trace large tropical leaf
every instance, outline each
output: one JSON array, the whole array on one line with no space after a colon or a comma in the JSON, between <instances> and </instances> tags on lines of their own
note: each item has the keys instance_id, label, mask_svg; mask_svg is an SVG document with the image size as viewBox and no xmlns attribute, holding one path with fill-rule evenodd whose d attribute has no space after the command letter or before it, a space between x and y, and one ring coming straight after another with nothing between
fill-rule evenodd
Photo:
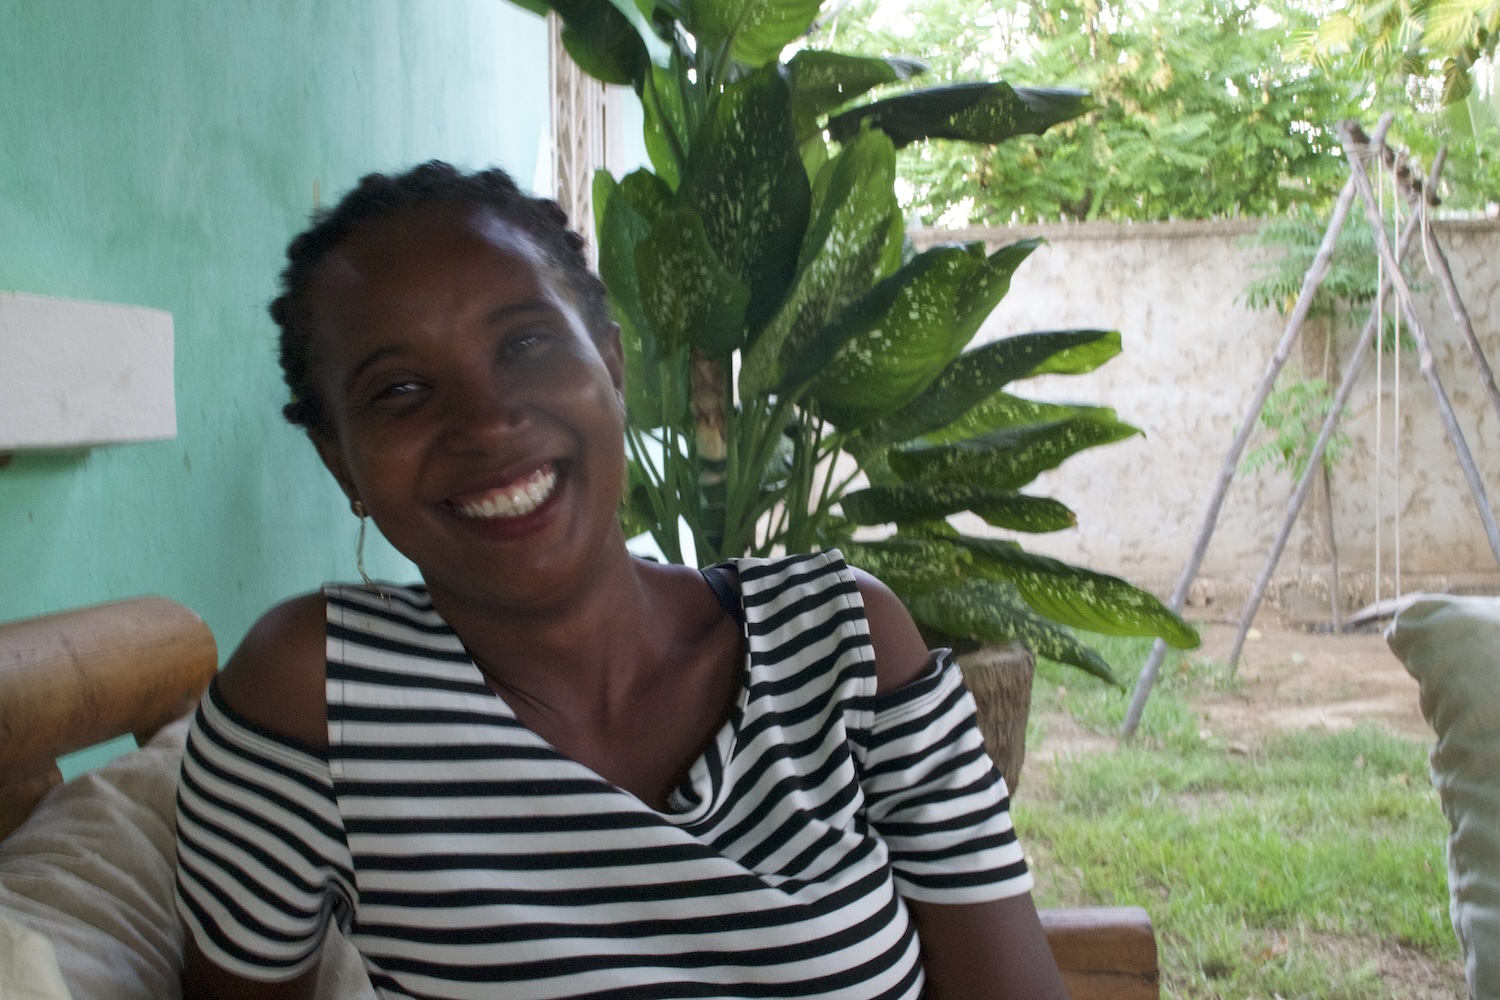
<instances>
[{"instance_id":1,"label":"large tropical leaf","mask_svg":"<svg viewBox=\"0 0 1500 1000\"><path fill-rule=\"evenodd\" d=\"M890 141L880 133L862 134L829 163L815 188L813 217L800 251L798 271L791 290L779 310L744 354L739 384L741 398L760 396L779 382L783 374L783 349L789 340L804 342L836 317L849 304L863 295L875 280L893 238L899 238L901 215L894 194L895 156Z\"/></svg>"},{"instance_id":2,"label":"large tropical leaf","mask_svg":"<svg viewBox=\"0 0 1500 1000\"><path fill-rule=\"evenodd\" d=\"M886 58L859 56L805 48L792 57L787 66L792 88L794 121L799 142L817 134L819 117L852 101L875 87L907 80L925 71L926 67L918 61L898 57Z\"/></svg>"},{"instance_id":3,"label":"large tropical leaf","mask_svg":"<svg viewBox=\"0 0 1500 1000\"><path fill-rule=\"evenodd\" d=\"M1008 288L1010 277L1031 248L1008 247L987 258L977 243L971 247L938 247L922 253L868 297L872 308L859 304L850 309L851 324L842 317L835 327L848 338L809 393L819 402L820 413L842 429L854 429L886 416L916 399L971 339ZM878 295L884 285L897 280L930 259L935 263L918 274L918 279L905 284L888 305Z\"/></svg>"},{"instance_id":4,"label":"large tropical leaf","mask_svg":"<svg viewBox=\"0 0 1500 1000\"><path fill-rule=\"evenodd\" d=\"M822 0L684 0L684 24L695 37L700 59L717 60L726 46L732 59L748 66L759 67L778 59L786 45L807 33L822 4Z\"/></svg>"},{"instance_id":5,"label":"large tropical leaf","mask_svg":"<svg viewBox=\"0 0 1500 1000\"><path fill-rule=\"evenodd\" d=\"M955 513L970 511L994 526L1034 533L1042 533L1067 529L1076 525L1076 517L1070 509L1054 499L1029 496L1012 491L987 489L964 484L902 484L870 487L843 495L840 502L844 516L857 525L904 524L934 521Z\"/></svg>"},{"instance_id":6,"label":"large tropical leaf","mask_svg":"<svg viewBox=\"0 0 1500 1000\"><path fill-rule=\"evenodd\" d=\"M644 78L640 94L643 113L643 138L648 157L664 184L674 191L680 182L681 161L686 155L690 136L683 99L682 82L686 74L681 55L675 53L669 68L651 67L649 75Z\"/></svg>"},{"instance_id":7,"label":"large tropical leaf","mask_svg":"<svg viewBox=\"0 0 1500 1000\"><path fill-rule=\"evenodd\" d=\"M1005 429L953 444L894 449L889 452L890 469L905 482L979 483L993 489L1019 489L1077 452L1137 435L1141 431L1117 420L1084 416L1056 422Z\"/></svg>"},{"instance_id":8,"label":"large tropical leaf","mask_svg":"<svg viewBox=\"0 0 1500 1000\"><path fill-rule=\"evenodd\" d=\"M1085 405L1045 403L1022 398L1001 391L993 394L944 428L922 435L921 442L928 445L947 444L982 436L1001 429L1026 425L1054 422L1083 417L1102 420L1115 420L1117 416L1112 408Z\"/></svg>"},{"instance_id":9,"label":"large tropical leaf","mask_svg":"<svg viewBox=\"0 0 1500 1000\"><path fill-rule=\"evenodd\" d=\"M1121 686L1108 665L1098 653L1080 642L1065 629L1035 613L1011 583L980 579L970 579L959 585L902 597L917 622L939 632L986 642L1023 641L1036 655L1078 667L1116 686Z\"/></svg>"},{"instance_id":10,"label":"large tropical leaf","mask_svg":"<svg viewBox=\"0 0 1500 1000\"><path fill-rule=\"evenodd\" d=\"M636 248L636 269L640 274L673 275L675 280L646 282L641 289L641 302L644 313L668 350L680 345L697 347L713 357L726 357L738 344L750 295L748 287L721 264L711 248L701 218L690 208L673 208L654 221L649 237Z\"/></svg>"},{"instance_id":11,"label":"large tropical leaf","mask_svg":"<svg viewBox=\"0 0 1500 1000\"><path fill-rule=\"evenodd\" d=\"M957 84L920 90L863 105L831 118L827 126L830 135L841 143L856 134L865 122L889 135L898 149L925 138L945 138L992 144L1023 134L1041 134L1052 126L1075 118L1091 109L1093 103L1086 92L1066 89L1015 88L1005 82Z\"/></svg>"},{"instance_id":12,"label":"large tropical leaf","mask_svg":"<svg viewBox=\"0 0 1500 1000\"><path fill-rule=\"evenodd\" d=\"M653 32L631 0L620 0L620 4L595 0L548 0L547 6L558 13L563 25L561 36L564 47L579 67L592 76L606 83L639 87L654 60L664 65L670 50ZM534 0L527 9L535 9ZM654 40L648 49L648 38Z\"/></svg>"},{"instance_id":13,"label":"large tropical leaf","mask_svg":"<svg viewBox=\"0 0 1500 1000\"><path fill-rule=\"evenodd\" d=\"M698 132L678 192L678 204L692 206L701 217L709 242L721 262L749 288L750 297L745 319L752 329L760 327L776 311L797 269L797 255L808 225L811 194L791 126L790 92L777 67L769 67L727 86L714 104L714 112Z\"/></svg>"},{"instance_id":14,"label":"large tropical leaf","mask_svg":"<svg viewBox=\"0 0 1500 1000\"><path fill-rule=\"evenodd\" d=\"M867 429L864 435L869 443L906 441L948 426L1013 380L1044 374L1077 374L1091 370L1120 351L1120 335L1115 331L1075 330L1025 334L998 340L961 354L912 403Z\"/></svg>"},{"instance_id":15,"label":"large tropical leaf","mask_svg":"<svg viewBox=\"0 0 1500 1000\"><path fill-rule=\"evenodd\" d=\"M955 545L945 541L894 537L871 542L841 541L839 547L848 562L874 575L901 595L926 593L937 588L958 585L964 578L964 566L968 561L967 552Z\"/></svg>"},{"instance_id":16,"label":"large tropical leaf","mask_svg":"<svg viewBox=\"0 0 1500 1000\"><path fill-rule=\"evenodd\" d=\"M914 397L937 375L965 343L955 338L952 320L957 294L967 275L981 264L960 247L939 247L919 255L844 311L835 321L814 332L806 344L790 338L783 349L782 366L785 374L775 390L783 395L816 378L809 396L819 402L820 412L841 427L851 427L897 408Z\"/></svg>"},{"instance_id":17,"label":"large tropical leaf","mask_svg":"<svg viewBox=\"0 0 1500 1000\"><path fill-rule=\"evenodd\" d=\"M1200 640L1195 630L1152 595L1116 577L1090 571L1047 557L1026 552L1013 542L964 536L957 540L974 557L973 571L988 579L1010 581L1033 609L1057 622L1105 634L1144 636L1158 636L1175 648L1195 648Z\"/></svg>"},{"instance_id":18,"label":"large tropical leaf","mask_svg":"<svg viewBox=\"0 0 1500 1000\"><path fill-rule=\"evenodd\" d=\"M617 319L628 333L647 330L648 324L640 303L641 281L636 268L635 249L650 233L652 225L666 210L670 195L658 177L645 170L636 170L617 184L607 170L598 170L594 176L593 196L599 247L599 272L608 289Z\"/></svg>"},{"instance_id":19,"label":"large tropical leaf","mask_svg":"<svg viewBox=\"0 0 1500 1000\"><path fill-rule=\"evenodd\" d=\"M681 366L666 365L661 343L645 313L641 300L641 288L634 249L648 237L653 222L663 213L671 194L656 176L645 170L637 170L617 184L607 170L595 173L594 201L599 239L599 274L607 285L615 319L621 324L624 350L627 411L638 426L657 427L674 420L666 408L670 400L684 398L685 385L670 393L662 383L663 375Z\"/></svg>"}]
</instances>

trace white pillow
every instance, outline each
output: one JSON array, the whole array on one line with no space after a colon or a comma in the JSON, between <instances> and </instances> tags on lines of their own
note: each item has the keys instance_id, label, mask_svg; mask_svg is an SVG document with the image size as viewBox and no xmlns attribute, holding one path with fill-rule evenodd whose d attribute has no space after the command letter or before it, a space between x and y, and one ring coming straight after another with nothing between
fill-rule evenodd
<instances>
[{"instance_id":1,"label":"white pillow","mask_svg":"<svg viewBox=\"0 0 1500 1000\"><path fill-rule=\"evenodd\" d=\"M51 943L62 978L75 1000L179 1000L184 932L175 907L175 792L187 719L164 728L147 746L124 755L49 792L26 822L0 844L0 917L36 931ZM325 946L318 991L319 1000L372 1000L374 995L356 952L334 928Z\"/></svg>"},{"instance_id":2,"label":"white pillow","mask_svg":"<svg viewBox=\"0 0 1500 1000\"><path fill-rule=\"evenodd\" d=\"M51 943L40 934L13 921L0 916L0 998L7 1000L73 1000L62 978Z\"/></svg>"},{"instance_id":3,"label":"white pillow","mask_svg":"<svg viewBox=\"0 0 1500 1000\"><path fill-rule=\"evenodd\" d=\"M1448 845L1450 916L1464 955L1470 996L1483 1000L1500 999L1500 598L1425 596L1417 598L1399 613L1386 632L1387 642L1419 683L1422 712L1438 736L1430 755L1431 777L1451 829Z\"/></svg>"}]
</instances>

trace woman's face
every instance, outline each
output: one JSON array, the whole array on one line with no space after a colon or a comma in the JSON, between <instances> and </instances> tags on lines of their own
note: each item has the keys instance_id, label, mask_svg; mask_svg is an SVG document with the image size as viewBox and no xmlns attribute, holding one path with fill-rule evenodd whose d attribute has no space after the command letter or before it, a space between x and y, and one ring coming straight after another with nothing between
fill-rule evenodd
<instances>
[{"instance_id":1,"label":"woman's face","mask_svg":"<svg viewBox=\"0 0 1500 1000\"><path fill-rule=\"evenodd\" d=\"M596 341L563 291L544 272L530 237L481 208L439 203L404 211L359 227L320 264L312 283L313 355L335 436L315 439L325 462L351 498L361 500L386 537L421 569L431 590L488 602L539 606L567 597L620 534L616 514L624 469L621 357L617 330Z\"/></svg>"}]
</instances>

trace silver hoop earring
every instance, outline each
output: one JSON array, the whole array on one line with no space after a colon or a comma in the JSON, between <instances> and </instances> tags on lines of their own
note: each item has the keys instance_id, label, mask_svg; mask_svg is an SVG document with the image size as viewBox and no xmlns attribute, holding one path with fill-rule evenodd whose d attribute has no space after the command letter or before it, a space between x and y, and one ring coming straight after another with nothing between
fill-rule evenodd
<instances>
[{"instance_id":1,"label":"silver hoop earring","mask_svg":"<svg viewBox=\"0 0 1500 1000\"><path fill-rule=\"evenodd\" d=\"M384 595L384 593L367 574L363 560L363 553L365 541L368 513L361 500L356 499L351 502L351 510L359 520L359 527L356 546L357 570L363 582L367 588Z\"/></svg>"}]
</instances>

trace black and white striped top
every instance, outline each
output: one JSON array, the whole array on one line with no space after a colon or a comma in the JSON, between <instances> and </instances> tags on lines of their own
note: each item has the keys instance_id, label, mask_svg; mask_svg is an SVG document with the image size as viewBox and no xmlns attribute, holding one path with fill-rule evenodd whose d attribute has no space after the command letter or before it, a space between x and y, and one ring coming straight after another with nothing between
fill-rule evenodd
<instances>
[{"instance_id":1,"label":"black and white striped top","mask_svg":"<svg viewBox=\"0 0 1500 1000\"><path fill-rule=\"evenodd\" d=\"M866 621L854 580L836 552L738 563L749 653L740 692L729 718L662 814L563 755L523 726L491 689L421 588L394 590L389 601L358 587L327 587L327 756L282 741L234 714L212 689L197 713L183 765L178 820L180 908L201 948L219 965L255 980L285 980L312 966L330 917L351 935L381 997L459 998L918 997L923 983L918 947L903 899L965 904L1026 892L1032 884L1009 821L1007 789L981 748L972 701L946 651L923 678L878 700Z\"/></svg>"}]
</instances>

